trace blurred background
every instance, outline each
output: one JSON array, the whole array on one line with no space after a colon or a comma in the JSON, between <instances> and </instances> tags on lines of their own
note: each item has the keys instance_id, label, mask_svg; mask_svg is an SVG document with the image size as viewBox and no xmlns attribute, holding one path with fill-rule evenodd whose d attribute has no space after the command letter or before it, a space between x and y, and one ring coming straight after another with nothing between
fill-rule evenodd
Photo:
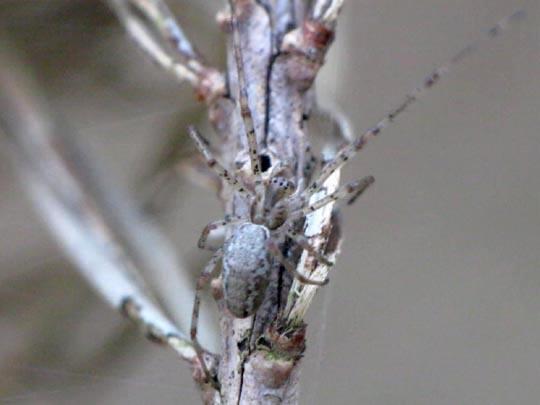
<instances>
[{"instance_id":1,"label":"blurred background","mask_svg":"<svg viewBox=\"0 0 540 405\"><path fill-rule=\"evenodd\" d=\"M429 95L365 150L345 171L345 181L373 173L377 183L354 206L343 208L345 242L329 286L321 290L309 315L310 325L303 377L303 404L537 404L540 397L540 84L540 4L535 0L350 0L344 8L336 40L318 83L319 103L342 110L359 132L373 125L433 69L504 16L523 7L529 17L459 66ZM196 103L189 86L178 86L137 50L102 2L83 0L2 0L0 27L14 47L27 58L55 109L60 112L114 180L143 201L151 200L148 206L174 241L195 276L209 256L195 247L201 227L222 214L214 193L192 186L179 169L171 171L165 183L156 183L156 175L179 155L188 156L193 152L184 135L187 124L205 122L204 108ZM200 401L187 367L168 351L149 344L115 312L100 301L74 271L33 210L16 177L5 150L0 151L0 403L31 404L186 404ZM221 2L172 0L168 1L196 46L215 64L223 66L224 40L213 20Z\"/></svg>"}]
</instances>

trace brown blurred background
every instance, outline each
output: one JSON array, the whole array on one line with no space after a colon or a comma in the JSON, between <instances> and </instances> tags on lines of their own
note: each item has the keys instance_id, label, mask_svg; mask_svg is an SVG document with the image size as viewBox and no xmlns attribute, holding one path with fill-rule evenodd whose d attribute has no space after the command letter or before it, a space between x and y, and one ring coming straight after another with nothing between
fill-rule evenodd
<instances>
[{"instance_id":1,"label":"brown blurred background","mask_svg":"<svg viewBox=\"0 0 540 405\"><path fill-rule=\"evenodd\" d=\"M321 291L310 313L309 345L303 377L303 404L449 405L454 404L537 404L540 400L540 29L540 4L535 0L349 0L344 10L336 42L319 82L319 99L322 105L337 106L350 117L358 132L372 125L435 67L505 15L524 7L529 17L458 67L444 82L371 145L345 171L346 180L374 174L377 184L354 206L343 209L345 243L330 285ZM19 184L4 150L0 162L0 403L31 404L187 404L199 401L186 366L167 351L148 344L85 287L33 211ZM204 109L196 104L188 86L178 86L150 63L128 40L106 7L96 0L2 0L0 25L15 47L26 55L55 108L63 115L117 181L142 200L156 171L168 163L173 152L191 153L184 139L186 124L204 120ZM158 192L152 208L195 272L208 256L194 245L201 227L221 214L213 193L195 188L179 175ZM169 0L193 41L212 62L222 65L224 42L212 18L222 3L212 1Z\"/></svg>"}]
</instances>

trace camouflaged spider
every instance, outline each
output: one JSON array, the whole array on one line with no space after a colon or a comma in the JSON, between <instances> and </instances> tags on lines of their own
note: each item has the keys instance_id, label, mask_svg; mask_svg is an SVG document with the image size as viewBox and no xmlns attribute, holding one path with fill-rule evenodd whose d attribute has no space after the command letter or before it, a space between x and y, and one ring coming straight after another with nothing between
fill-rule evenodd
<instances>
[{"instance_id":1,"label":"camouflaged spider","mask_svg":"<svg viewBox=\"0 0 540 405\"><path fill-rule=\"evenodd\" d=\"M210 281L219 261L222 260L223 297L227 308L236 318L245 318L254 314L262 302L273 266L269 254L302 283L323 286L328 280L314 280L298 272L295 266L283 255L281 245L287 237L312 254L314 258L327 265L333 264L310 244L309 240L296 231L296 225L310 213L332 202L346 198L352 203L375 181L372 175L343 186L337 190L317 200L312 199L324 185L325 181L366 145L369 139L377 135L417 101L457 64L476 49L481 41L497 37L512 21L522 19L524 12L518 11L502 20L490 29L482 40L470 44L458 52L444 65L432 71L420 86L412 90L399 105L374 126L338 150L333 159L324 164L318 176L305 188L295 185L289 180L291 168L281 165L277 156L269 156L268 150L259 151L253 120L248 104L246 85L242 62L243 60L234 8L231 1L234 57L237 69L239 96L238 102L247 140L247 146L251 173L244 182L236 173L232 174L215 159L207 144L194 128L190 128L190 134L209 167L217 173L234 192L236 197L244 199L249 207L249 214L243 217L228 216L222 220L212 222L205 227L199 241L199 248L205 248L208 235L218 228L234 226L222 248L218 249L198 279L192 318L191 338L204 371L209 376L202 355L202 350L197 340L197 326L200 303L200 292ZM261 170L263 159L275 163L267 165Z\"/></svg>"},{"instance_id":2,"label":"camouflaged spider","mask_svg":"<svg viewBox=\"0 0 540 405\"><path fill-rule=\"evenodd\" d=\"M234 317L245 318L254 314L262 302L270 277L272 262L270 255L288 270L302 283L323 286L328 280L314 280L298 272L294 264L285 258L281 250L281 245L287 237L294 241L307 250L319 261L329 266L333 264L310 245L309 240L295 230L296 223L310 213L334 201L349 197L353 200L361 194L374 182L374 178L369 176L345 186L314 203L310 203L310 197L320 188L312 187L303 191L294 189L294 184L274 173L280 173L281 167L270 169L264 178L257 164L252 166L253 184L245 184L238 178L230 173L213 157L205 142L192 126L189 133L205 158L207 163L231 188L248 201L251 213L248 217L227 217L222 220L212 222L205 227L199 240L198 247L207 248L207 239L210 233L224 227L233 226L234 228L222 247L218 249L205 267L198 280L192 318L191 338L198 349L197 328L200 304L200 291L208 285L220 260L222 261L223 297L227 308ZM258 148L255 143L255 156L259 159Z\"/></svg>"},{"instance_id":3,"label":"camouflaged spider","mask_svg":"<svg viewBox=\"0 0 540 405\"><path fill-rule=\"evenodd\" d=\"M217 250L202 272L197 282L190 335L203 369L208 377L202 354L202 350L197 340L197 329L200 304L200 293L209 283L218 264L222 261L223 299L228 310L235 318L245 318L254 314L262 302L269 282L274 259L302 283L321 286L328 283L328 279L314 280L300 273L282 252L282 245L287 237L298 244L320 262L330 266L334 264L311 245L309 240L297 231L297 225L310 213L332 202L348 197L353 201L375 181L369 176L344 186L336 191L314 202L311 197L319 191L325 180L341 166L333 165L328 173L323 170L320 176L306 189L290 180L292 169L281 163L278 157L260 148L257 142L253 120L248 104L246 80L242 63L243 59L234 7L231 2L234 58L236 63L239 93L238 102L246 137L250 170L247 178L242 179L238 173L231 173L213 156L208 144L193 127L188 130L209 167L230 187L236 197L243 199L249 208L246 216L229 216L209 224L204 229L197 245L201 248L206 248L208 235L219 228L231 227L223 246Z\"/></svg>"}]
</instances>

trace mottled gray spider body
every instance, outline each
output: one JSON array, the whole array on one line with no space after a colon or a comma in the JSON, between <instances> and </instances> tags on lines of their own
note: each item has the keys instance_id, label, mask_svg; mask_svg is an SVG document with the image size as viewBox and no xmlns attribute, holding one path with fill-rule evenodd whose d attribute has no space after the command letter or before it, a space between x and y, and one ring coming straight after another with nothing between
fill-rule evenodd
<instances>
[{"instance_id":1,"label":"mottled gray spider body","mask_svg":"<svg viewBox=\"0 0 540 405\"><path fill-rule=\"evenodd\" d=\"M244 318L253 314L261 304L270 278L271 264L269 257L268 240L270 236L269 230L264 226L247 222L238 226L224 244L222 264L223 290L224 300L229 311L237 318Z\"/></svg>"}]
</instances>

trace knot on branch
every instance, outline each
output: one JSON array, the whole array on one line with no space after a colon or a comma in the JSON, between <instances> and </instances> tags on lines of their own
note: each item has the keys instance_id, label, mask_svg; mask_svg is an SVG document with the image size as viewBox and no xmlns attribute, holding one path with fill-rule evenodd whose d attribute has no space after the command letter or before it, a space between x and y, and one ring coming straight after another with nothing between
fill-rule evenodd
<instances>
[{"instance_id":1,"label":"knot on branch","mask_svg":"<svg viewBox=\"0 0 540 405\"><path fill-rule=\"evenodd\" d=\"M251 356L246 366L249 373L249 368L252 368L260 383L267 388L274 389L280 388L288 383L290 376L295 364L293 360L281 358L265 351L256 351Z\"/></svg>"},{"instance_id":2,"label":"knot on branch","mask_svg":"<svg viewBox=\"0 0 540 405\"><path fill-rule=\"evenodd\" d=\"M269 355L295 361L301 358L306 348L306 341L305 337L307 324L303 323L294 326L286 325L284 320L276 320L261 337L257 340L257 348L266 351Z\"/></svg>"},{"instance_id":3,"label":"knot on branch","mask_svg":"<svg viewBox=\"0 0 540 405\"><path fill-rule=\"evenodd\" d=\"M206 366L210 374L210 379L204 371L203 366L200 362L198 358L195 358L191 364L192 377L194 381L198 384L203 388L207 386L208 389L215 388L219 385L217 378L217 372L219 365L219 356L208 352L204 352L203 357Z\"/></svg>"},{"instance_id":4,"label":"knot on branch","mask_svg":"<svg viewBox=\"0 0 540 405\"><path fill-rule=\"evenodd\" d=\"M298 85L301 89L306 90L310 88L324 62L325 55L334 38L334 31L323 24L312 20L305 20L302 26L286 34L284 38L281 51L287 56L287 71L289 79Z\"/></svg>"},{"instance_id":5,"label":"knot on branch","mask_svg":"<svg viewBox=\"0 0 540 405\"><path fill-rule=\"evenodd\" d=\"M225 79L222 73L212 68L206 68L199 73L199 79L195 88L195 94L198 101L203 102L209 105L213 104L218 99L226 94L226 86Z\"/></svg>"}]
</instances>

